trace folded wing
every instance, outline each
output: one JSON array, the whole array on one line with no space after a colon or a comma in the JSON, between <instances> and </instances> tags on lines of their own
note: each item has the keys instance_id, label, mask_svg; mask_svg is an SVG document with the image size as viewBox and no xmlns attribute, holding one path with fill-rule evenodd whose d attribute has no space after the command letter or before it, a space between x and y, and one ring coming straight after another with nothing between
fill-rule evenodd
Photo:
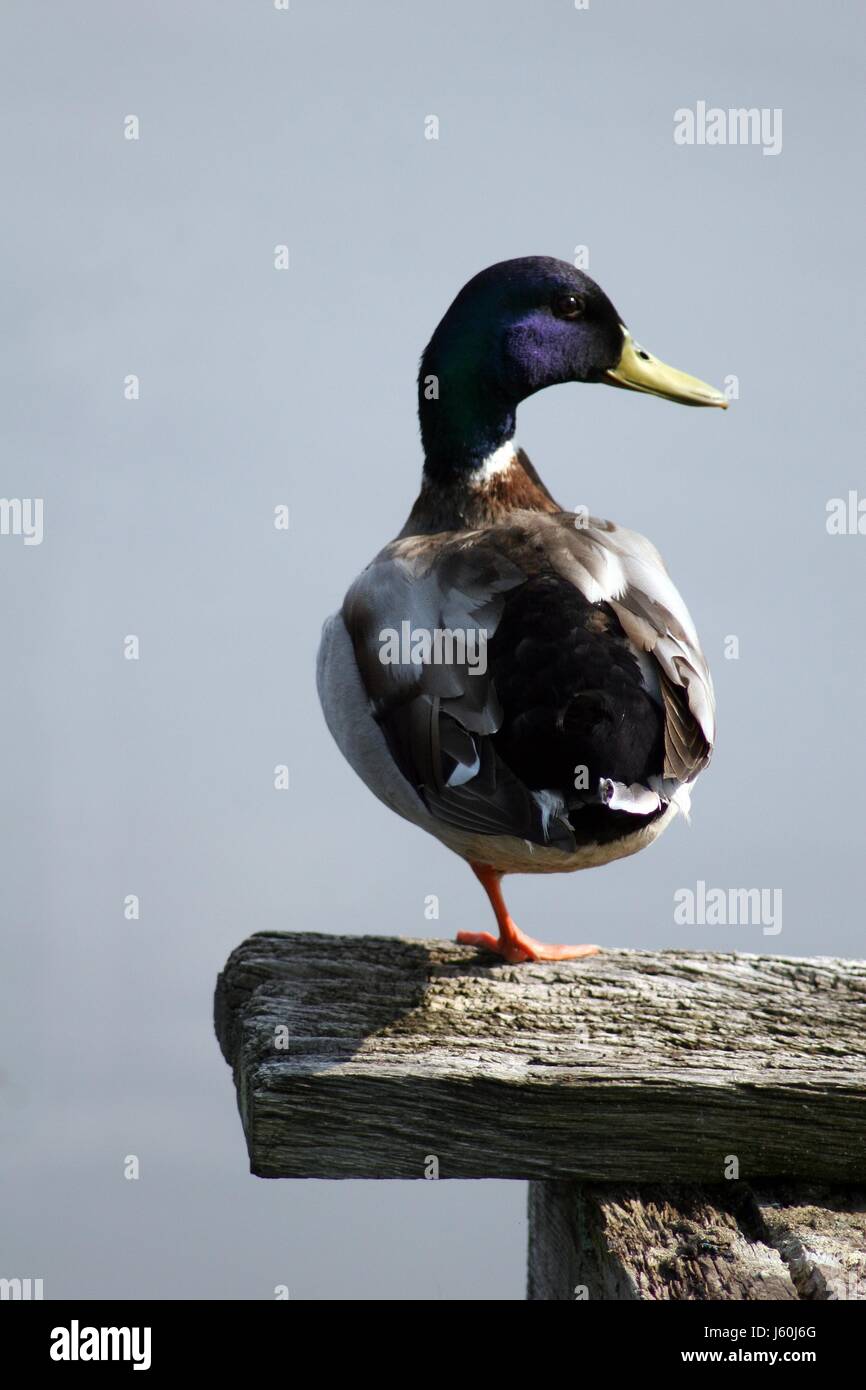
<instances>
[{"instance_id":1,"label":"folded wing","mask_svg":"<svg viewBox=\"0 0 866 1390\"><path fill-rule=\"evenodd\" d=\"M572 514L520 513L511 523L474 531L405 538L392 542L363 573L346 596L343 615L363 683L395 763L436 817L475 834L509 835L570 852L601 816L650 815L692 782L710 758L714 733L712 683L691 619L653 546L641 536L600 520L577 526ZM584 750L593 777L587 788L572 788L574 750ZM619 762L640 778L632 790L615 776Z\"/></svg>"}]
</instances>

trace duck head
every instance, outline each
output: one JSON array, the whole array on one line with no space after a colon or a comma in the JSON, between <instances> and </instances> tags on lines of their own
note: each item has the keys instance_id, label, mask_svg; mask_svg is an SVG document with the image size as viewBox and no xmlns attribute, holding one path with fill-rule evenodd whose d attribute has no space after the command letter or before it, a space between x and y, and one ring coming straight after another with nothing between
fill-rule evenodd
<instances>
[{"instance_id":1,"label":"duck head","mask_svg":"<svg viewBox=\"0 0 866 1390\"><path fill-rule=\"evenodd\" d=\"M419 413L428 477L435 478L470 472L513 436L517 404L545 387L570 382L602 383L654 395L691 406L728 406L724 394L698 379L664 364L635 342L610 300L593 280L568 263L548 257L525 257L498 263L480 272L463 287L437 327L423 355L419 375Z\"/></svg>"}]
</instances>

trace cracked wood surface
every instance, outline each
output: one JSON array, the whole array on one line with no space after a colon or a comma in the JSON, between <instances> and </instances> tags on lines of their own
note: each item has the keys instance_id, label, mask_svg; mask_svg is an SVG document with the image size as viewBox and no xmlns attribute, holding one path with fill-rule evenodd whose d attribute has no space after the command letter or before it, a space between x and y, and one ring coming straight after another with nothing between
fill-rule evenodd
<instances>
[{"instance_id":1,"label":"cracked wood surface","mask_svg":"<svg viewBox=\"0 0 866 1390\"><path fill-rule=\"evenodd\" d=\"M535 1182L530 1185L528 1299L554 1301L588 1300L641 1301L708 1300L770 1301L866 1300L866 1189L731 1183L710 1186L616 1187L560 1182Z\"/></svg>"},{"instance_id":2,"label":"cracked wood surface","mask_svg":"<svg viewBox=\"0 0 866 1390\"><path fill-rule=\"evenodd\" d=\"M440 941L263 932L247 939L232 954L216 985L215 1018L220 1044L233 1069L252 1172L267 1177L421 1178L435 1157L441 1178L573 1179L588 1182L719 1183L733 1156L745 1181L773 1178L863 1182L866 1173L866 964L829 958L803 959L710 953L609 951L585 961L509 966L472 948Z\"/></svg>"}]
</instances>

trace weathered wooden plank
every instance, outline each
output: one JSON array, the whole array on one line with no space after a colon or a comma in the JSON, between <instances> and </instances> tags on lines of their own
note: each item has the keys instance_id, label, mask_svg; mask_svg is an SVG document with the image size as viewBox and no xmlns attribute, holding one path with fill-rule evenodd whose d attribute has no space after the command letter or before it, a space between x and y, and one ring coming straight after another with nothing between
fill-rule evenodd
<instances>
[{"instance_id":1,"label":"weathered wooden plank","mask_svg":"<svg viewBox=\"0 0 866 1390\"><path fill-rule=\"evenodd\" d=\"M734 1183L710 1186L618 1187L560 1182L530 1183L528 1299L536 1301L606 1300L625 1301L668 1301L683 1300L786 1301L866 1298L866 1189L817 1190L804 1185L794 1190Z\"/></svg>"},{"instance_id":2,"label":"weathered wooden plank","mask_svg":"<svg viewBox=\"0 0 866 1390\"><path fill-rule=\"evenodd\" d=\"M635 1182L720 1181L735 1159L741 1178L779 1177L845 1181L866 1177L866 964L827 958L809 960L706 953L610 951L584 962L510 966L452 943L385 938L263 933L249 938L231 956L216 986L215 1015L218 1036L234 1074L253 1173L273 1177L422 1177L437 1160L439 1176Z\"/></svg>"}]
</instances>

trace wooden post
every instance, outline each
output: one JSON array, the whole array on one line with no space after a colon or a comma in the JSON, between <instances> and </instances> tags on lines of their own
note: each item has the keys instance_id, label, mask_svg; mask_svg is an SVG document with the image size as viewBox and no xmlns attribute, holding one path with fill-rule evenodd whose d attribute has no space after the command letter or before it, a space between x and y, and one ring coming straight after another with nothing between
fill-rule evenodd
<instances>
[{"instance_id":1,"label":"wooden post","mask_svg":"<svg viewBox=\"0 0 866 1390\"><path fill-rule=\"evenodd\" d=\"M866 1300L866 1188L775 1182L633 1187L533 1181L530 1185L530 1242L528 1298L538 1300L604 1299L609 1300Z\"/></svg>"},{"instance_id":2,"label":"wooden post","mask_svg":"<svg viewBox=\"0 0 866 1390\"><path fill-rule=\"evenodd\" d=\"M217 983L214 1020L223 1053L232 1067L252 1172L263 1177L378 1178L510 1178L530 1181L530 1299L866 1298L866 1194L846 1186L866 1180L866 964L825 958L810 960L707 953L610 951L582 963L504 965L469 948L439 941L262 932L235 949Z\"/></svg>"}]
</instances>

